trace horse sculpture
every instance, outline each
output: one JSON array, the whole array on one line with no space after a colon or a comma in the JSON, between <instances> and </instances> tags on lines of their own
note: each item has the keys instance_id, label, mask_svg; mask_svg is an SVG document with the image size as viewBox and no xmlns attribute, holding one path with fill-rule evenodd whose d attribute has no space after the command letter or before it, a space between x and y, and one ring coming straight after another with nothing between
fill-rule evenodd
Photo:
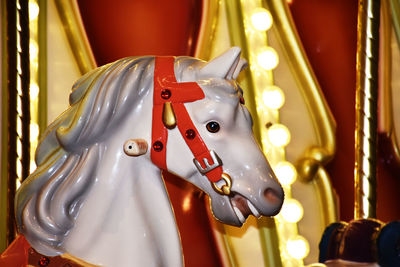
<instances>
[{"instance_id":1,"label":"horse sculpture","mask_svg":"<svg viewBox=\"0 0 400 267\"><path fill-rule=\"evenodd\" d=\"M179 236L170 202L161 175L161 169L168 170L200 188L209 196L213 215L222 222L240 227L249 215L260 216L272 216L278 213L282 205L284 194L267 161L253 137L251 116L243 104L242 92L235 79L246 64L240 57L240 49L234 47L208 63L189 57L129 57L98 68L88 73L76 82L70 95L70 107L47 128L36 152L37 169L24 182L16 194L16 209L18 229L35 250L49 256L68 254L94 265L113 267L132 266L183 266Z\"/></svg>"}]
</instances>

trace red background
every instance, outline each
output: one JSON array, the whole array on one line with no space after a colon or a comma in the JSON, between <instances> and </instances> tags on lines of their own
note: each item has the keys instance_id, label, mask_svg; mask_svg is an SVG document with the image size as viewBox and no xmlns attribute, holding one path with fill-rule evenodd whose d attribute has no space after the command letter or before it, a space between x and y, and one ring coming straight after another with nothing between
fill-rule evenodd
<instances>
[{"instance_id":1,"label":"red background","mask_svg":"<svg viewBox=\"0 0 400 267\"><path fill-rule=\"evenodd\" d=\"M350 221L353 217L354 209L354 144L355 108L356 60L357 25L357 15L358 1L352 0L321 1L316 0L296 0L290 5L294 20L308 57L337 123L336 139L337 143L337 151L333 160L327 167L334 187L340 198L340 220ZM390 149L382 148L379 155L377 181L377 218L385 222L400 219L400 197L399 191L400 187L400 173L386 163L384 159L391 158L387 153L391 153ZM387 143L382 132L380 144Z\"/></svg>"}]
</instances>

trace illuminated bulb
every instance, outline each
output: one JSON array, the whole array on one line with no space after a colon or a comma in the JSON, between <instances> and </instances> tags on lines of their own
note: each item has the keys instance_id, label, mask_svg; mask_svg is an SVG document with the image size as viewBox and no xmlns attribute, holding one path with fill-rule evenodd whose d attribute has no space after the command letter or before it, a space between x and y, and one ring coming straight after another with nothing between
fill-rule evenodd
<instances>
[{"instance_id":1,"label":"illuminated bulb","mask_svg":"<svg viewBox=\"0 0 400 267\"><path fill-rule=\"evenodd\" d=\"M291 136L289 131L286 126L285 126L281 124L274 124L268 128L268 133L267 131L268 138L271 144L276 147L283 147L287 145L290 141Z\"/></svg>"},{"instance_id":2,"label":"illuminated bulb","mask_svg":"<svg viewBox=\"0 0 400 267\"><path fill-rule=\"evenodd\" d=\"M18 158L21 158L22 156L22 143L19 138L18 140L17 138L16 147L16 151Z\"/></svg>"},{"instance_id":3,"label":"illuminated bulb","mask_svg":"<svg viewBox=\"0 0 400 267\"><path fill-rule=\"evenodd\" d=\"M262 95L264 104L265 105L269 108L276 110L282 107L285 101L285 96L283 92L279 87L275 86L268 86L266 90L264 91Z\"/></svg>"},{"instance_id":4,"label":"illuminated bulb","mask_svg":"<svg viewBox=\"0 0 400 267\"><path fill-rule=\"evenodd\" d=\"M21 182L18 178L16 181L16 189L17 189L21 186Z\"/></svg>"},{"instance_id":5,"label":"illuminated bulb","mask_svg":"<svg viewBox=\"0 0 400 267\"><path fill-rule=\"evenodd\" d=\"M36 42L32 40L31 39L29 46L30 59L32 60L38 57L38 54L39 50L37 42Z\"/></svg>"},{"instance_id":6,"label":"illuminated bulb","mask_svg":"<svg viewBox=\"0 0 400 267\"><path fill-rule=\"evenodd\" d=\"M22 136L22 121L20 116L17 117L16 125L17 123L16 127L18 136ZM17 103L18 105L18 100Z\"/></svg>"},{"instance_id":7,"label":"illuminated bulb","mask_svg":"<svg viewBox=\"0 0 400 267\"><path fill-rule=\"evenodd\" d=\"M36 73L38 69L38 57L33 57L35 58L31 58L30 66L31 70L31 73Z\"/></svg>"},{"instance_id":8,"label":"illuminated bulb","mask_svg":"<svg viewBox=\"0 0 400 267\"><path fill-rule=\"evenodd\" d=\"M30 95L30 99L32 100L36 100L39 94L39 87L37 83L33 82L31 82L30 85L30 91L29 89Z\"/></svg>"},{"instance_id":9,"label":"illuminated bulb","mask_svg":"<svg viewBox=\"0 0 400 267\"><path fill-rule=\"evenodd\" d=\"M19 160L17 160L16 163L16 171L17 177L21 178L22 176L22 170L23 170L21 161Z\"/></svg>"},{"instance_id":10,"label":"illuminated bulb","mask_svg":"<svg viewBox=\"0 0 400 267\"><path fill-rule=\"evenodd\" d=\"M296 259L302 259L306 257L308 255L309 251L309 245L307 241L304 237L300 236L296 236L295 238L292 238L288 240L286 244L286 248L290 256Z\"/></svg>"},{"instance_id":11,"label":"illuminated bulb","mask_svg":"<svg viewBox=\"0 0 400 267\"><path fill-rule=\"evenodd\" d=\"M255 12L251 15L251 22L254 28L260 31L264 31L268 30L272 26L273 20L271 15L269 11L263 8L257 8Z\"/></svg>"},{"instance_id":12,"label":"illuminated bulb","mask_svg":"<svg viewBox=\"0 0 400 267\"><path fill-rule=\"evenodd\" d=\"M293 199L286 199L284 203L280 212L280 213L284 220L290 223L296 223L302 219L303 215L303 208L302 206L297 200Z\"/></svg>"},{"instance_id":13,"label":"illuminated bulb","mask_svg":"<svg viewBox=\"0 0 400 267\"><path fill-rule=\"evenodd\" d=\"M33 172L36 168L36 164L34 160L31 160L30 163L30 173L34 173Z\"/></svg>"},{"instance_id":14,"label":"illuminated bulb","mask_svg":"<svg viewBox=\"0 0 400 267\"><path fill-rule=\"evenodd\" d=\"M33 1L29 1L29 20L32 21L37 19L39 12L39 7L37 3Z\"/></svg>"},{"instance_id":15,"label":"illuminated bulb","mask_svg":"<svg viewBox=\"0 0 400 267\"><path fill-rule=\"evenodd\" d=\"M281 161L275 166L274 171L280 183L284 186L289 186L296 180L297 172L295 168L290 162L286 161Z\"/></svg>"},{"instance_id":16,"label":"illuminated bulb","mask_svg":"<svg viewBox=\"0 0 400 267\"><path fill-rule=\"evenodd\" d=\"M39 128L38 124L34 123L31 123L30 126L30 141L33 142L37 141L37 139L39 135Z\"/></svg>"},{"instance_id":17,"label":"illuminated bulb","mask_svg":"<svg viewBox=\"0 0 400 267\"><path fill-rule=\"evenodd\" d=\"M257 56L257 62L259 66L266 70L271 70L275 68L278 65L279 61L278 55L274 49L270 47L265 47Z\"/></svg>"}]
</instances>

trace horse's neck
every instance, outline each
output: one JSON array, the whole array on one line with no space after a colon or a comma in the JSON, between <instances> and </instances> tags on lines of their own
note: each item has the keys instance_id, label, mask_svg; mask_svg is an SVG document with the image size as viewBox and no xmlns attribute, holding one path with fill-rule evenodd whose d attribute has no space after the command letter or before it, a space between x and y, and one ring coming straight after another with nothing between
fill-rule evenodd
<instances>
[{"instance_id":1,"label":"horse's neck","mask_svg":"<svg viewBox=\"0 0 400 267\"><path fill-rule=\"evenodd\" d=\"M169 201L159 170L146 159L137 159L135 168L124 166L119 166L118 159L115 168L106 167L100 168L97 181L93 186L80 211L74 227L68 235L64 243L66 252L91 263L109 267L138 266L182 266L182 260L179 236L176 229L174 216ZM117 169L121 170L116 176Z\"/></svg>"}]
</instances>

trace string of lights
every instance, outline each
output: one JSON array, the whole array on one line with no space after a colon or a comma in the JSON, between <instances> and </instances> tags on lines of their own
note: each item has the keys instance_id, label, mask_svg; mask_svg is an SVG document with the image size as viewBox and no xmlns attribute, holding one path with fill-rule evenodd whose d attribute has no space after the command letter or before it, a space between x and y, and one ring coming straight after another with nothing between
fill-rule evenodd
<instances>
[{"instance_id":1,"label":"string of lights","mask_svg":"<svg viewBox=\"0 0 400 267\"><path fill-rule=\"evenodd\" d=\"M296 168L290 162L285 159L285 147L291 142L291 135L289 129L279 121L279 109L283 107L285 102L285 96L281 88L274 84L272 71L279 65L279 56L273 47L268 46L267 32L273 27L273 20L269 10L262 8L262 1L250 1L242 2L242 6L247 43L249 48L249 62L252 78L254 82L257 111L261 127L260 132L263 149L269 160L277 177L285 191L285 200L281 212L275 217L280 243L280 254L283 266L303 266L303 259L309 254L309 245L307 240L298 233L297 224L303 217L303 208L300 202L292 197L291 190L291 186L297 178Z\"/></svg>"}]
</instances>

